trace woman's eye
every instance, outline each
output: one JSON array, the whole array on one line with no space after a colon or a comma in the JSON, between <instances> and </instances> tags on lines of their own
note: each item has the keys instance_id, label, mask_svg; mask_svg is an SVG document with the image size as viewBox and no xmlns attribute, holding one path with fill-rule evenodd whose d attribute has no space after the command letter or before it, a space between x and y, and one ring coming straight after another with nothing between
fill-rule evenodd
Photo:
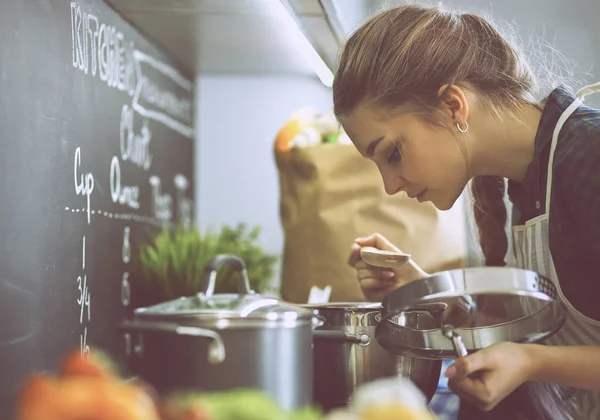
<instances>
[{"instance_id":1,"label":"woman's eye","mask_svg":"<svg viewBox=\"0 0 600 420\"><path fill-rule=\"evenodd\" d=\"M400 160L400 154L399 149L397 145L395 145L393 150L388 159L388 163L393 163L399 160Z\"/></svg>"}]
</instances>

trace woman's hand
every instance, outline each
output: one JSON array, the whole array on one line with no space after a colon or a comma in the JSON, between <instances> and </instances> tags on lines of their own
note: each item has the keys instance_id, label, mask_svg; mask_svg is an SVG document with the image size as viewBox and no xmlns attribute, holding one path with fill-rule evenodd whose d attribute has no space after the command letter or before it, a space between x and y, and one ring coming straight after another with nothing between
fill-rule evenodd
<instances>
[{"instance_id":1,"label":"woman's hand","mask_svg":"<svg viewBox=\"0 0 600 420\"><path fill-rule=\"evenodd\" d=\"M445 374L449 379L448 386L454 393L471 402L484 411L490 411L500 402L522 384L530 380L533 373L535 364L528 344L500 343L478 351L465 357L458 359L447 369Z\"/></svg>"},{"instance_id":2,"label":"woman's hand","mask_svg":"<svg viewBox=\"0 0 600 420\"><path fill-rule=\"evenodd\" d=\"M372 301L381 301L392 291L404 284L416 279L426 277L428 274L424 271L411 260L404 267L397 269L393 269L370 266L361 259L360 252L361 248L368 246L382 250L400 252L398 248L392 244L385 238L379 234L375 233L365 238L358 238L352 246L348 264L356 269L357 277L363 293L366 299Z\"/></svg>"}]
</instances>

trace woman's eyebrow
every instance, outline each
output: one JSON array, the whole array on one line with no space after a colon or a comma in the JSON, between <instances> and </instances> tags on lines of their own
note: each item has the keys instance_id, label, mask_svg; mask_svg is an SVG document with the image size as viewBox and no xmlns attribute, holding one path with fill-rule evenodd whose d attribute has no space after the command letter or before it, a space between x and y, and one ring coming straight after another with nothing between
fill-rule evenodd
<instances>
[{"instance_id":1,"label":"woman's eyebrow","mask_svg":"<svg viewBox=\"0 0 600 420\"><path fill-rule=\"evenodd\" d=\"M384 138L384 136L382 136L370 142L367 148L366 152L366 156L371 157L374 155L375 150L377 146Z\"/></svg>"}]
</instances>

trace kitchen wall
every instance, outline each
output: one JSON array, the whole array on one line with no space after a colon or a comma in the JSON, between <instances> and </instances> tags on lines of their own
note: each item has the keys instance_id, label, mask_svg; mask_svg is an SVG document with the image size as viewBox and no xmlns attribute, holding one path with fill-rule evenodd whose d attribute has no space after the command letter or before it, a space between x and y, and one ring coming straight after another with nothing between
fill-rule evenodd
<instances>
[{"instance_id":1,"label":"kitchen wall","mask_svg":"<svg viewBox=\"0 0 600 420\"><path fill-rule=\"evenodd\" d=\"M331 91L314 78L300 76L202 75L197 77L197 110L198 145L196 149L197 169L196 194L197 198L196 215L202 226L225 223L232 224L242 221L263 226L261 242L267 251L278 253L282 250L283 238L279 220L279 204L278 175L273 161L272 146L276 133L288 119L291 113L304 106L313 106L322 112L331 108ZM600 2L596 0L578 0L574 2L559 0L531 0L524 2L517 0L456 0L451 2L444 2L462 10L491 14L497 21L510 23L520 39L535 51L539 51L537 43L548 44L535 59L538 66L571 70L575 85L600 81L600 35L596 21L600 13ZM364 18L384 4L408 3L403 0L365 0L350 2L338 0L337 5L345 28L353 31ZM600 96L596 95L586 100L591 105L600 106ZM471 264L478 264L477 255L472 255ZM476 251L477 245L471 241L471 248ZM560 53L552 53L552 47Z\"/></svg>"},{"instance_id":2,"label":"kitchen wall","mask_svg":"<svg viewBox=\"0 0 600 420\"><path fill-rule=\"evenodd\" d=\"M235 224L241 221L262 226L261 244L267 252L282 253L283 237L279 216L279 195L278 176L273 157L273 143L278 130L288 121L290 114L302 107L311 106L324 113L332 107L331 90L322 85L317 78L296 76L236 76L200 75L197 79L197 132L198 141L196 151L196 217L202 227L210 225ZM279 266L275 279L279 278Z\"/></svg>"}]
</instances>

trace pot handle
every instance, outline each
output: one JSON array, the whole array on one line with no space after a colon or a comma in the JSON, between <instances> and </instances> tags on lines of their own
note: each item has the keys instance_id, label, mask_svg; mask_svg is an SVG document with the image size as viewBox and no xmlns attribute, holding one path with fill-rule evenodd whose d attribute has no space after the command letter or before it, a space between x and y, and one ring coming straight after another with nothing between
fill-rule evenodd
<instances>
[{"instance_id":1,"label":"pot handle","mask_svg":"<svg viewBox=\"0 0 600 420\"><path fill-rule=\"evenodd\" d=\"M163 332L178 335L212 338L208 348L208 361L212 364L219 364L223 362L226 356L224 343L221 337L217 332L207 329L191 326L180 325L173 323L166 322L146 321L135 320L133 321L124 321L119 325L119 330L134 332Z\"/></svg>"},{"instance_id":2,"label":"pot handle","mask_svg":"<svg viewBox=\"0 0 600 420\"><path fill-rule=\"evenodd\" d=\"M206 298L210 298L214 293L216 281L217 273L220 268L225 265L229 267L232 271L237 273L238 277L238 293L245 295L255 293L250 287L248 275L244 261L235 255L230 255L225 254L219 255L208 261L204 268L203 281L204 291L198 294L202 295Z\"/></svg>"},{"instance_id":3,"label":"pot handle","mask_svg":"<svg viewBox=\"0 0 600 420\"><path fill-rule=\"evenodd\" d=\"M345 333L344 331L332 330L313 330L313 338L316 339L328 340L335 341L348 342L359 345L365 347L369 345L371 341L371 337L367 332L363 332L356 334Z\"/></svg>"}]
</instances>

